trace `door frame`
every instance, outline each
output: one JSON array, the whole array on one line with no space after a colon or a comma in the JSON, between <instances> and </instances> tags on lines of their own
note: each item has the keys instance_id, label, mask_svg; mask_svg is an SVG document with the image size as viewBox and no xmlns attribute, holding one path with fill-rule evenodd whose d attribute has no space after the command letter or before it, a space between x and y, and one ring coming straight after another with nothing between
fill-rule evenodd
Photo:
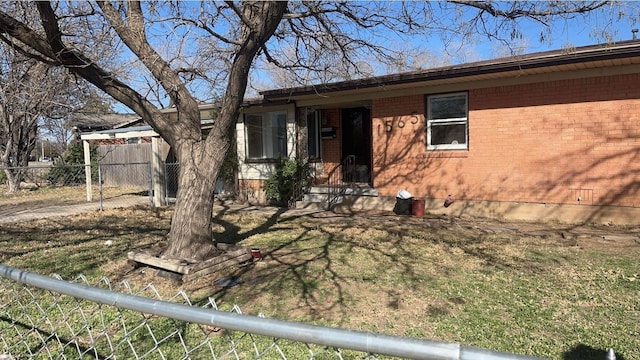
<instances>
[{"instance_id":1,"label":"door frame","mask_svg":"<svg viewBox=\"0 0 640 360\"><path fill-rule=\"evenodd\" d=\"M352 107L348 108L341 108L340 113L341 143L340 160L343 161L350 155L356 155L354 174L355 182L361 183L372 184L372 165L373 161L372 146L372 121L370 108L365 107ZM357 122L357 117L359 113L360 119L359 125ZM345 175L343 172L343 181Z\"/></svg>"}]
</instances>

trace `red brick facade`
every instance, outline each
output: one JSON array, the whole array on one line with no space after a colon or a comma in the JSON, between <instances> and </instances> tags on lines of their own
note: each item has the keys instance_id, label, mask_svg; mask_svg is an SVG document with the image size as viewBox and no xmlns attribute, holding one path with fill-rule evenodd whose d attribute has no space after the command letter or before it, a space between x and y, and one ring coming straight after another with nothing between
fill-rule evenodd
<instances>
[{"instance_id":1,"label":"red brick facade","mask_svg":"<svg viewBox=\"0 0 640 360\"><path fill-rule=\"evenodd\" d=\"M336 137L332 139L321 139L322 149L322 158L324 165L325 174L335 167L341 160L341 145L340 140L342 136L340 126L340 109L328 109L322 111L323 122L324 122L323 126L333 127L336 128Z\"/></svg>"},{"instance_id":2,"label":"red brick facade","mask_svg":"<svg viewBox=\"0 0 640 360\"><path fill-rule=\"evenodd\" d=\"M640 74L631 74L477 89L468 91L468 150L427 151L425 143L425 96L419 95L372 100L373 185L382 196L394 196L399 189L406 189L415 196L441 199L452 193L456 199L519 202L628 206L640 206Z\"/></svg>"}]
</instances>

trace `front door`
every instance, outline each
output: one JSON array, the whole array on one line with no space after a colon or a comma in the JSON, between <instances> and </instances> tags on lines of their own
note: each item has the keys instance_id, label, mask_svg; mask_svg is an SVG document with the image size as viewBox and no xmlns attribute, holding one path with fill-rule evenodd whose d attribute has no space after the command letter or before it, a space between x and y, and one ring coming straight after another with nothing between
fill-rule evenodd
<instances>
[{"instance_id":1,"label":"front door","mask_svg":"<svg viewBox=\"0 0 640 360\"><path fill-rule=\"evenodd\" d=\"M371 175L370 177L372 159L371 146L371 121L369 109L362 107L356 108L346 108L341 111L342 152L341 155L343 161L352 154L355 158L355 164L347 170L349 172L343 174L345 181L353 181L361 183L370 183Z\"/></svg>"}]
</instances>

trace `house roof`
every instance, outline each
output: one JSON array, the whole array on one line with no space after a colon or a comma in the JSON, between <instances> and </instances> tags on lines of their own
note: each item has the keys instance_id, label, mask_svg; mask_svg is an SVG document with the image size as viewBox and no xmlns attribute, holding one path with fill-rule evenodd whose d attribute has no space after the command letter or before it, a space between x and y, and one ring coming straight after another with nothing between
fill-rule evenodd
<instances>
[{"instance_id":1,"label":"house roof","mask_svg":"<svg viewBox=\"0 0 640 360\"><path fill-rule=\"evenodd\" d=\"M86 140L98 140L120 138L148 137L156 137L160 135L149 125L141 125L139 126L135 126L115 128L111 129L99 130L83 133L81 135L81 139ZM214 120L201 120L201 129L209 129L214 125Z\"/></svg>"},{"instance_id":2,"label":"house roof","mask_svg":"<svg viewBox=\"0 0 640 360\"><path fill-rule=\"evenodd\" d=\"M271 101L285 98L292 99L313 95L315 96L335 92L354 91L379 88L392 89L399 89L418 85L422 83L451 83L475 80L484 80L526 75L597 68L620 65L640 64L640 41L633 40L609 44L601 44L575 48L541 52L483 61L459 64L416 71L345 81L264 91L260 93L265 101Z\"/></svg>"},{"instance_id":3,"label":"house roof","mask_svg":"<svg viewBox=\"0 0 640 360\"><path fill-rule=\"evenodd\" d=\"M79 132L97 131L120 128L135 125L140 125L144 123L138 114L119 114L115 113L107 114L85 113L76 113L72 114L67 124L72 128L77 128Z\"/></svg>"}]
</instances>

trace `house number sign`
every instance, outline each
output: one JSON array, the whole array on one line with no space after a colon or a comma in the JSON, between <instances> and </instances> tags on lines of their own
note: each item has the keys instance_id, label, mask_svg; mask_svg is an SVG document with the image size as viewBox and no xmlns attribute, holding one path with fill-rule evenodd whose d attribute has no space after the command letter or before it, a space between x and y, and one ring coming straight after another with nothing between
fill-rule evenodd
<instances>
[{"instance_id":1,"label":"house number sign","mask_svg":"<svg viewBox=\"0 0 640 360\"><path fill-rule=\"evenodd\" d=\"M417 125L420 121L417 114L412 114L411 116L411 120L407 121L403 118L398 119L396 123L397 123L396 126L401 129L405 127L407 123L408 122L413 125ZM394 119L392 118L386 118L385 120L384 118L385 130L387 132L391 132L393 128L394 123Z\"/></svg>"}]
</instances>

